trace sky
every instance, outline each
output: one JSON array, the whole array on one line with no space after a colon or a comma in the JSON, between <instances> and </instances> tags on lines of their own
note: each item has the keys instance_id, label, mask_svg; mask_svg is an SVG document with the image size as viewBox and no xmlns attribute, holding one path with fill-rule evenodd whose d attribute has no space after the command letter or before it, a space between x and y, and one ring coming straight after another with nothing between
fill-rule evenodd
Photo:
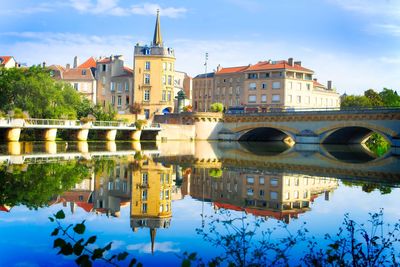
<instances>
[{"instance_id":1,"label":"sky","mask_svg":"<svg viewBox=\"0 0 400 267\"><path fill-rule=\"evenodd\" d=\"M133 51L135 43L150 44L154 31L156 9L160 9L162 34L165 46L174 48L176 57L176 69L194 76L205 72L205 53L208 53L208 72L220 65L226 67L253 64L265 60L280 60L293 57L295 61L302 61L302 65L313 70L318 81L324 84L330 79L339 93L360 94L370 88L380 91L385 88L400 89L400 0L204 0L200 1L170 0L41 0L0 0L0 55L12 55L19 62L29 65L42 63L63 65L73 62L73 57L78 56L81 62L91 56L124 55L125 65L133 66Z\"/></svg>"}]
</instances>

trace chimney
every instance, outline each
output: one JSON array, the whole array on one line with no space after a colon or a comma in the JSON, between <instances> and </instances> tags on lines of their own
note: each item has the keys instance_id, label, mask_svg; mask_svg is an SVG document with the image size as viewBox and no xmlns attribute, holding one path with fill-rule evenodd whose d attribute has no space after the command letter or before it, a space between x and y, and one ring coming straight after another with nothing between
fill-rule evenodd
<instances>
[{"instance_id":1,"label":"chimney","mask_svg":"<svg viewBox=\"0 0 400 267\"><path fill-rule=\"evenodd\" d=\"M332 90L332 81L328 81L327 84L327 88L328 90Z\"/></svg>"},{"instance_id":2,"label":"chimney","mask_svg":"<svg viewBox=\"0 0 400 267\"><path fill-rule=\"evenodd\" d=\"M313 78L313 81L317 82L318 81L317 78Z\"/></svg>"},{"instance_id":3,"label":"chimney","mask_svg":"<svg viewBox=\"0 0 400 267\"><path fill-rule=\"evenodd\" d=\"M73 68L77 68L79 64L79 60L77 56L75 56L74 59Z\"/></svg>"},{"instance_id":4,"label":"chimney","mask_svg":"<svg viewBox=\"0 0 400 267\"><path fill-rule=\"evenodd\" d=\"M295 61L294 64L295 65L301 66L301 61Z\"/></svg>"},{"instance_id":5,"label":"chimney","mask_svg":"<svg viewBox=\"0 0 400 267\"><path fill-rule=\"evenodd\" d=\"M70 68L70 64L68 64L70 63L66 64L66 69L69 70Z\"/></svg>"},{"instance_id":6,"label":"chimney","mask_svg":"<svg viewBox=\"0 0 400 267\"><path fill-rule=\"evenodd\" d=\"M290 66L294 66L293 58L288 58L288 63Z\"/></svg>"},{"instance_id":7,"label":"chimney","mask_svg":"<svg viewBox=\"0 0 400 267\"><path fill-rule=\"evenodd\" d=\"M217 72L219 72L222 68L220 64L218 64L217 68Z\"/></svg>"},{"instance_id":8,"label":"chimney","mask_svg":"<svg viewBox=\"0 0 400 267\"><path fill-rule=\"evenodd\" d=\"M42 65L43 68L47 67L46 66L46 62L43 62Z\"/></svg>"}]
</instances>

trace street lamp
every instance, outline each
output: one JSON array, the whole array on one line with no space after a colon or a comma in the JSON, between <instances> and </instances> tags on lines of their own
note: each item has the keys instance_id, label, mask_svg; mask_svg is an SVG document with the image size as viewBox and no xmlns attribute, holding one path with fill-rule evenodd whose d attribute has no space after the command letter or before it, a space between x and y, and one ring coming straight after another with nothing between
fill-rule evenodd
<instances>
[{"instance_id":1,"label":"street lamp","mask_svg":"<svg viewBox=\"0 0 400 267\"><path fill-rule=\"evenodd\" d=\"M204 63L205 69L205 84L204 101L204 112L206 112L206 104L208 95L207 90L207 66L208 56L208 52L206 52L205 55L205 65Z\"/></svg>"}]
</instances>

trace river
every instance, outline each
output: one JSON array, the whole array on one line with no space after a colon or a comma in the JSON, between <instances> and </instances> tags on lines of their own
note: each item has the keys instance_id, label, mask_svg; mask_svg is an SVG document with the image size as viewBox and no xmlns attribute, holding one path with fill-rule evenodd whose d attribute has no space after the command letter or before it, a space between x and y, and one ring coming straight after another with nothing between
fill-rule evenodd
<instances>
[{"instance_id":1,"label":"river","mask_svg":"<svg viewBox=\"0 0 400 267\"><path fill-rule=\"evenodd\" d=\"M129 256L117 264L125 266L133 256L145 266L177 266L191 262L192 266L213 261L225 266L232 262L235 266L300 265L311 265L313 259L329 262L328 256L350 247L349 225L355 229L353 240L362 245L368 232L367 244L375 236L373 247L379 248L382 238L390 238L389 231L399 238L400 208L398 204L400 179L400 158L387 153L378 157L363 146L339 146L295 145L291 147L283 143L191 142L67 142L16 142L0 144L0 266L74 266L77 255L57 255L61 248L52 248L57 237L73 242L61 233L51 236L58 223L64 228L84 222L85 230L82 235L69 229L75 240L96 236L96 242L86 248L93 251L112 242L111 248L104 251L104 258L127 251ZM378 260L389 260L382 265L390 265L390 259L400 257L399 241L394 241ZM95 266L110 266L102 259L95 261ZM61 209L66 217L52 221ZM346 256L346 261L352 257L350 251Z\"/></svg>"}]
</instances>

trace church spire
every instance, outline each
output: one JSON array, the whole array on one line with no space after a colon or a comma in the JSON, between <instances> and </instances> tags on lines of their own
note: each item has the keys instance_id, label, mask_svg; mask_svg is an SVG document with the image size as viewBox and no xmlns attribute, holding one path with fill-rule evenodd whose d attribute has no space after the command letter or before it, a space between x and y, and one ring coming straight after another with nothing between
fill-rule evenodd
<instances>
[{"instance_id":1,"label":"church spire","mask_svg":"<svg viewBox=\"0 0 400 267\"><path fill-rule=\"evenodd\" d=\"M157 17L156 22L154 35L153 40L153 45L156 46L162 47L163 46L161 32L160 26L159 9L157 9Z\"/></svg>"}]
</instances>

